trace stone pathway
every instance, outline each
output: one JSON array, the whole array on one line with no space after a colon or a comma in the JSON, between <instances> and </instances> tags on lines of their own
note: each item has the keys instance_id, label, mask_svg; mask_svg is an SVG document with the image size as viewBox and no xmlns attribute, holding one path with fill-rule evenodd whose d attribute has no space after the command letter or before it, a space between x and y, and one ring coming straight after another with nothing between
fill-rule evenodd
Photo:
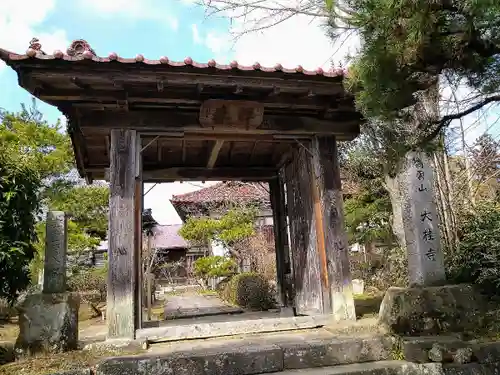
<instances>
[{"instance_id":1,"label":"stone pathway","mask_svg":"<svg viewBox=\"0 0 500 375\"><path fill-rule=\"evenodd\" d=\"M240 308L231 306L223 302L218 296L210 295L202 295L194 293L180 295L166 296L165 315L165 319L167 320L189 318L218 315L231 314L238 314L244 311Z\"/></svg>"}]
</instances>

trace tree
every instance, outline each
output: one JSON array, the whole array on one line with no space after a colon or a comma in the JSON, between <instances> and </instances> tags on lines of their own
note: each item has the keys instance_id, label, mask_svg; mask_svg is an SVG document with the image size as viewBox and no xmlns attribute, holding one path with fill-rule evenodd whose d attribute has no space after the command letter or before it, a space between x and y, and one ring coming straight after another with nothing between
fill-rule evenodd
<instances>
[{"instance_id":1,"label":"tree","mask_svg":"<svg viewBox=\"0 0 500 375\"><path fill-rule=\"evenodd\" d=\"M204 244L211 241L216 241L225 247L236 259L241 260L243 256L243 249L237 247L238 243L247 239L255 234L255 222L257 211L255 207L249 206L233 207L228 210L218 218L214 218L206 216L200 217L189 217L179 232L180 235L187 240L196 243L200 243Z\"/></svg>"}]
</instances>

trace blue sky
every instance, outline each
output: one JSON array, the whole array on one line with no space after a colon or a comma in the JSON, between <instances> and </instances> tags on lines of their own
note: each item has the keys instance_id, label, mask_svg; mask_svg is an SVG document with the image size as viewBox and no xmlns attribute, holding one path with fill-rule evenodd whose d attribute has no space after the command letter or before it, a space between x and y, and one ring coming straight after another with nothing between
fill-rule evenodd
<instances>
[{"instance_id":1,"label":"blue sky","mask_svg":"<svg viewBox=\"0 0 500 375\"><path fill-rule=\"evenodd\" d=\"M140 53L153 60L165 55L172 60L182 60L188 56L197 61L205 62L212 58L221 63L227 63L233 60L249 65L257 61L266 66L273 66L277 63L292 68L300 64L306 69L329 68L332 60L336 63L344 60L345 54L354 52L356 41L335 46L326 38L324 29L318 21L305 16L294 17L260 33L249 33L236 41L228 30L243 26L236 20L231 21L217 16L206 17L205 10L193 4L192 0L0 0L0 47L18 53L24 53L33 37L39 38L43 50L50 54L57 49L65 51L73 39L85 39L98 54L105 57L112 51L123 57L133 57ZM160 223L179 223L180 220L168 201L172 194L179 194L198 189L201 184L175 183L157 186L145 197L145 205L152 208L155 216ZM18 86L16 73L0 62L0 107L12 111L19 111L21 103L30 104L32 96ZM495 136L499 136L498 111L489 111L480 122L476 122L477 113L464 120L468 141L472 142L476 137L487 129ZM62 117L58 110L44 103L39 103L38 107L51 123ZM256 14L257 19L263 14Z\"/></svg>"},{"instance_id":2,"label":"blue sky","mask_svg":"<svg viewBox=\"0 0 500 375\"><path fill-rule=\"evenodd\" d=\"M182 60L188 56L197 61L205 62L212 58L221 63L236 59L241 64L252 64L257 61L266 66L272 66L279 62L286 67L294 67L300 64L307 69L315 69L320 66L329 68L331 58L342 57L347 51L334 48L324 34L324 30L316 23L308 18L297 17L263 33L248 35L235 42L229 32L230 22L222 17L206 17L205 10L186 0L0 0L0 47L18 53L24 53L33 37L38 37L45 52L50 53L57 49L65 51L73 39L85 39L98 55L106 56L113 51L124 57L133 57L138 54L154 59L163 55L172 60ZM154 216L162 224L181 223L179 218L168 201L173 194L180 194L199 189L202 183L174 183L158 185L145 196L145 206L153 209ZM0 68L0 107L12 111L19 111L21 103L31 103L31 96L18 86L16 73L1 63ZM37 105L48 121L55 122L61 115L58 110L40 101ZM152 186L147 184L146 191Z\"/></svg>"}]
</instances>

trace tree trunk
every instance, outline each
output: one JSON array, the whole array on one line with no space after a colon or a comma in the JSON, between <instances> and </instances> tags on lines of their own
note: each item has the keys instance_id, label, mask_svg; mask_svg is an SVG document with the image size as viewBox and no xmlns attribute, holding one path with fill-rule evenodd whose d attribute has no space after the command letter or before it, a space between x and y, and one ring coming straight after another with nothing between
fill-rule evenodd
<instances>
[{"instance_id":1,"label":"tree trunk","mask_svg":"<svg viewBox=\"0 0 500 375\"><path fill-rule=\"evenodd\" d=\"M390 199L393 213L392 222L393 231L397 239L398 243L402 248L406 249L406 239L404 229L402 211L402 204L399 187L398 176L392 177L386 174L384 179L385 181L385 187L389 194Z\"/></svg>"}]
</instances>

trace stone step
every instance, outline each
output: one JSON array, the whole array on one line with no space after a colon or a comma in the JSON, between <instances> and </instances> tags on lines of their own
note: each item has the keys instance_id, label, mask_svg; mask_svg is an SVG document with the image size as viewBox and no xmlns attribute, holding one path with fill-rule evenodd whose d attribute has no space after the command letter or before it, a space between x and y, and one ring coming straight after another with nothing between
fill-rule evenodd
<instances>
[{"instance_id":1,"label":"stone step","mask_svg":"<svg viewBox=\"0 0 500 375\"><path fill-rule=\"evenodd\" d=\"M228 336L295 330L318 328L330 324L332 319L331 316L319 315L317 316L307 316L276 318L270 318L203 323L178 324L178 322L173 322L163 323L163 326L157 327L140 329L136 331L136 339L151 342L162 342L183 340L190 339L199 339Z\"/></svg>"},{"instance_id":2,"label":"stone step","mask_svg":"<svg viewBox=\"0 0 500 375\"><path fill-rule=\"evenodd\" d=\"M97 368L96 375L162 375L166 374L213 375L225 374L252 375L292 370L370 362L386 361L391 359L392 339L381 335L357 337L334 338L330 333L304 334L292 334L270 335L253 339L249 337L239 340L208 340L198 344L186 342L181 345L152 347L147 354L129 357L110 358L100 363Z\"/></svg>"},{"instance_id":3,"label":"stone step","mask_svg":"<svg viewBox=\"0 0 500 375\"><path fill-rule=\"evenodd\" d=\"M439 364L416 364L404 361L378 361L380 362L361 363L346 365L324 367L293 370L286 370L275 374L277 375L440 375L443 367Z\"/></svg>"},{"instance_id":4,"label":"stone step","mask_svg":"<svg viewBox=\"0 0 500 375\"><path fill-rule=\"evenodd\" d=\"M433 362L448 362L453 361L457 363L461 363L476 362L480 364L487 364L500 362L500 342L487 342L465 341L453 336L426 336L422 337L402 337L402 351L405 360L418 363Z\"/></svg>"}]
</instances>

